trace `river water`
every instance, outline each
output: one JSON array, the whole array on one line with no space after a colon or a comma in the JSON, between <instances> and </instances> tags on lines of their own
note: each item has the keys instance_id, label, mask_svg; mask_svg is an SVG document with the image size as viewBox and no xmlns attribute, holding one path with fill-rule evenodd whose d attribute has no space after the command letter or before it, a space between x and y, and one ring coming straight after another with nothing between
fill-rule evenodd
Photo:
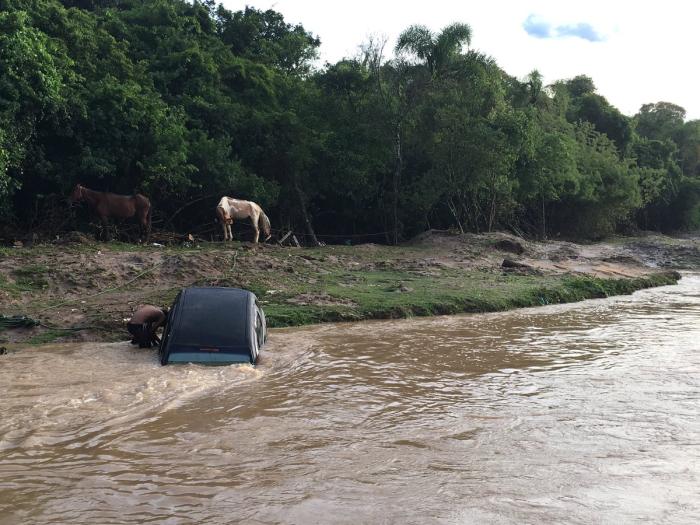
<instances>
[{"instance_id":1,"label":"river water","mask_svg":"<svg viewBox=\"0 0 700 525\"><path fill-rule=\"evenodd\" d=\"M127 344L57 345L26 349L0 357L0 523L170 523L418 523L700 523L700 276L688 275L678 285L639 292L631 296L497 314L321 326L273 332L259 367L158 366L155 352L134 349Z\"/></svg>"}]
</instances>

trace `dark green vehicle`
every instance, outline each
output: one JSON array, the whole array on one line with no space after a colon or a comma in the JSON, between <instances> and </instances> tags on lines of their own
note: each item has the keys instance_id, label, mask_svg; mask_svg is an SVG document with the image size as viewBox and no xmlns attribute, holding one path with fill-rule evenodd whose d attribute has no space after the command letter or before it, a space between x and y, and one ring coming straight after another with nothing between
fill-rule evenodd
<instances>
[{"instance_id":1,"label":"dark green vehicle","mask_svg":"<svg viewBox=\"0 0 700 525\"><path fill-rule=\"evenodd\" d=\"M159 349L160 361L162 365L174 363L194 363L212 365L226 365L240 363L255 364L266 339L266 324L264 312L258 305L256 296L252 292L236 288L214 287L193 287L184 289L177 296L170 310L168 321Z\"/></svg>"}]
</instances>

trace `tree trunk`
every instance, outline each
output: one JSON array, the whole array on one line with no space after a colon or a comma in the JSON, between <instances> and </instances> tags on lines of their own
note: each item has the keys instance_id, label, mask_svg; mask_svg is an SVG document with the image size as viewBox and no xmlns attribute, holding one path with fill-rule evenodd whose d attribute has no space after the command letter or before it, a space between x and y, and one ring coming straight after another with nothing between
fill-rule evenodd
<instances>
[{"instance_id":1,"label":"tree trunk","mask_svg":"<svg viewBox=\"0 0 700 525\"><path fill-rule=\"evenodd\" d=\"M296 175L293 178L293 185L299 202L299 206L306 229L308 235L315 246L320 246L320 243L317 238L307 210L305 196L298 182Z\"/></svg>"},{"instance_id":2,"label":"tree trunk","mask_svg":"<svg viewBox=\"0 0 700 525\"><path fill-rule=\"evenodd\" d=\"M393 244L398 245L398 233L399 228L398 219L398 209L399 191L402 166L402 161L401 140L400 129L397 128L396 132L395 145L396 164L392 183L393 187L392 205L393 225Z\"/></svg>"},{"instance_id":3,"label":"tree trunk","mask_svg":"<svg viewBox=\"0 0 700 525\"><path fill-rule=\"evenodd\" d=\"M496 205L497 201L495 193L491 199L489 214L488 221L488 233L492 232L496 214Z\"/></svg>"},{"instance_id":4,"label":"tree trunk","mask_svg":"<svg viewBox=\"0 0 700 525\"><path fill-rule=\"evenodd\" d=\"M464 234L465 232L462 225L461 221L460 221L456 206L453 203L451 198L448 198L447 203L450 210L458 226L460 233Z\"/></svg>"},{"instance_id":5,"label":"tree trunk","mask_svg":"<svg viewBox=\"0 0 700 525\"><path fill-rule=\"evenodd\" d=\"M545 241L547 237L546 232L546 218L545 199L543 194L542 197L541 207L542 219L542 224L541 222L542 228L542 239Z\"/></svg>"}]
</instances>

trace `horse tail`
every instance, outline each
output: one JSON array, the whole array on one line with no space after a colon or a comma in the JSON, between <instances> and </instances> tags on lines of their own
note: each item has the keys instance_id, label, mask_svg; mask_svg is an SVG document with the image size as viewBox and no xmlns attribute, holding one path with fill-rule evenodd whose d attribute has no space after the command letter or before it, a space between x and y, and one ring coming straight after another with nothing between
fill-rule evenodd
<instances>
[{"instance_id":1,"label":"horse tail","mask_svg":"<svg viewBox=\"0 0 700 525\"><path fill-rule=\"evenodd\" d=\"M269 219L261 207L260 210L260 218L262 221L263 229L266 236L266 240L270 238L271 236L271 225Z\"/></svg>"}]
</instances>

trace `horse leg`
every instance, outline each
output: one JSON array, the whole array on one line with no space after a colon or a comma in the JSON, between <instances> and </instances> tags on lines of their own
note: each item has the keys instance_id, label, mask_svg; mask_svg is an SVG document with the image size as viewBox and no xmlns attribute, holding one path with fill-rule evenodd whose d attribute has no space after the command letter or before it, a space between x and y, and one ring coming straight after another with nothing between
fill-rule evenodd
<instances>
[{"instance_id":1,"label":"horse leg","mask_svg":"<svg viewBox=\"0 0 700 525\"><path fill-rule=\"evenodd\" d=\"M251 215L251 222L255 233L254 238L254 244L258 244L259 238L259 226L258 226L260 215L254 211Z\"/></svg>"},{"instance_id":2,"label":"horse leg","mask_svg":"<svg viewBox=\"0 0 700 525\"><path fill-rule=\"evenodd\" d=\"M227 240L232 241L233 241L232 226L232 221L233 223L232 219L231 222L227 223L227 226L228 236Z\"/></svg>"},{"instance_id":3,"label":"horse leg","mask_svg":"<svg viewBox=\"0 0 700 525\"><path fill-rule=\"evenodd\" d=\"M102 225L102 233L101 237L104 242L108 242L111 240L109 230L109 222L107 216L100 216L100 220Z\"/></svg>"},{"instance_id":4,"label":"horse leg","mask_svg":"<svg viewBox=\"0 0 700 525\"><path fill-rule=\"evenodd\" d=\"M141 222L144 230L145 242L147 245L150 239L151 229L151 210L150 205L146 210L145 215L144 213Z\"/></svg>"},{"instance_id":5,"label":"horse leg","mask_svg":"<svg viewBox=\"0 0 700 525\"><path fill-rule=\"evenodd\" d=\"M149 235L150 231L149 231L147 214L140 212L138 216L140 229L140 236L144 243L147 244L149 239Z\"/></svg>"},{"instance_id":6,"label":"horse leg","mask_svg":"<svg viewBox=\"0 0 700 525\"><path fill-rule=\"evenodd\" d=\"M228 237L227 224L224 219L223 221L222 219L221 224L223 232L223 240L226 241Z\"/></svg>"}]
</instances>

